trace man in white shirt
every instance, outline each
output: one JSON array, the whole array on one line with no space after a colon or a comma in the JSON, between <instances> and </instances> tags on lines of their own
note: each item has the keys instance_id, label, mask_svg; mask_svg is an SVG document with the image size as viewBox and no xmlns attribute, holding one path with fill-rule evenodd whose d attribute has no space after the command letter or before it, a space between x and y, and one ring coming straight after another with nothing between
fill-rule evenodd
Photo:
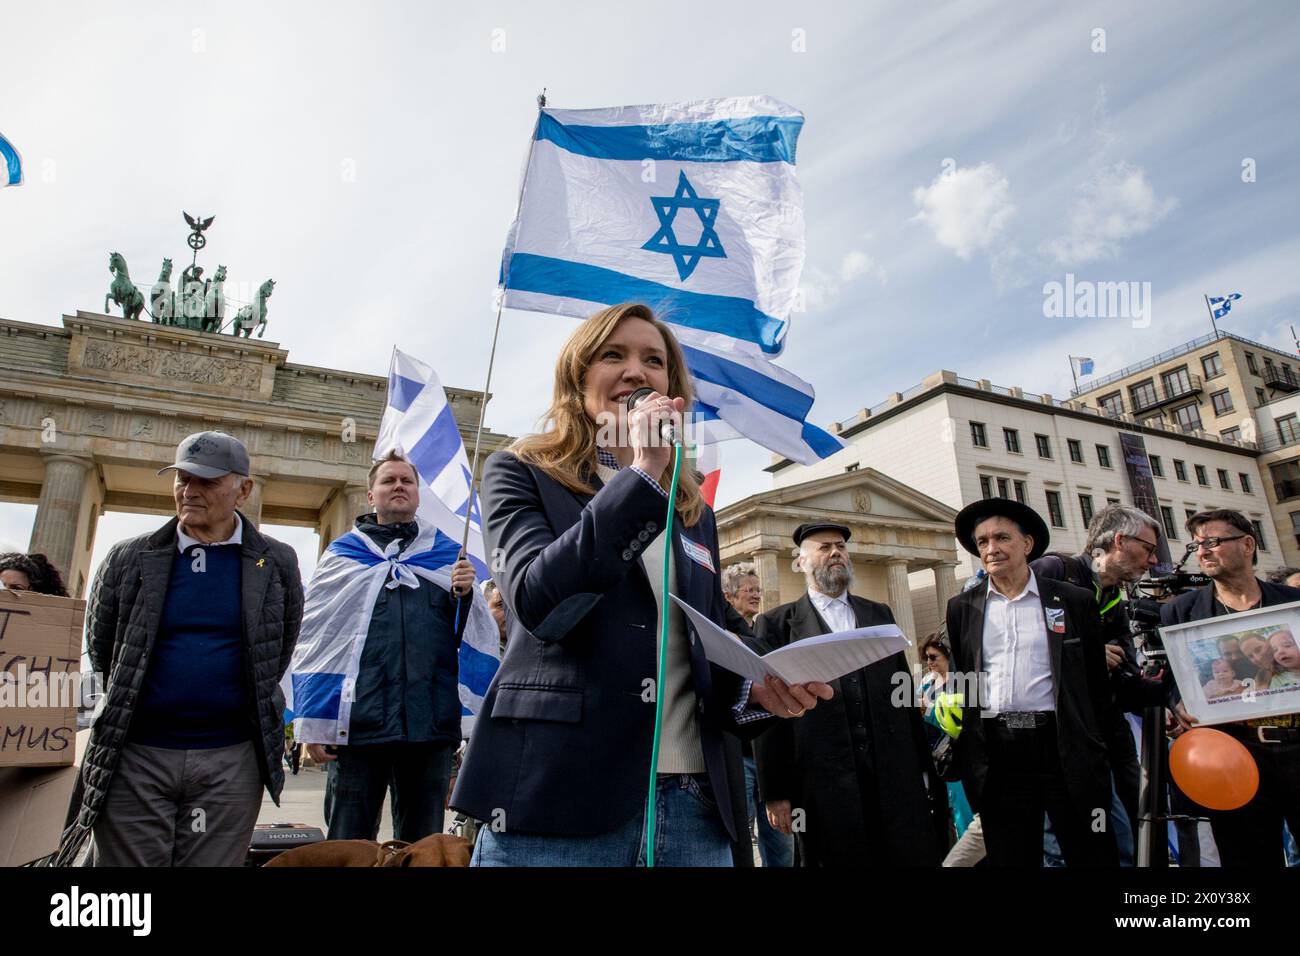
<instances>
[{"instance_id":1,"label":"man in white shirt","mask_svg":"<svg viewBox=\"0 0 1300 956\"><path fill-rule=\"evenodd\" d=\"M947 627L953 652L954 678L967 694L962 732L956 741L957 757L968 799L981 818L991 866L1042 866L1044 811L1049 816L1068 866L1117 866L1116 847L1110 824L1111 782L1100 723L1108 702L1106 659L1093 594L1066 582L1037 577L1028 565L1048 548L1048 529L1040 516L1021 502L995 498L979 501L960 512L955 522L958 541L982 561L989 583L962 593L948 602Z\"/></svg>"},{"instance_id":2,"label":"man in white shirt","mask_svg":"<svg viewBox=\"0 0 1300 956\"><path fill-rule=\"evenodd\" d=\"M830 682L835 694L799 720L782 721L754 742L760 792L773 827L797 837L803 866L937 866L946 847L947 805L945 788L935 772L918 707L894 705L895 675L910 672L902 652ZM805 575L808 591L798 600L775 608L755 618L755 646L765 652L812 636L895 622L889 606L850 594L853 571L848 545L850 528L833 522L802 524L793 535L800 552L796 564Z\"/></svg>"}]
</instances>

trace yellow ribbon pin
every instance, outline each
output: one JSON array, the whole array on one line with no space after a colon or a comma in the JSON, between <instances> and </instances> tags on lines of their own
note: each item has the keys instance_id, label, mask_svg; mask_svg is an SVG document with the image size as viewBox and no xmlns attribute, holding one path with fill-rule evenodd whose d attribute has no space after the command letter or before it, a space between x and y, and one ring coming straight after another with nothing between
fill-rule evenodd
<instances>
[{"instance_id":1,"label":"yellow ribbon pin","mask_svg":"<svg viewBox=\"0 0 1300 956\"><path fill-rule=\"evenodd\" d=\"M257 568L261 568L265 566L265 559L259 559L256 565Z\"/></svg>"}]
</instances>

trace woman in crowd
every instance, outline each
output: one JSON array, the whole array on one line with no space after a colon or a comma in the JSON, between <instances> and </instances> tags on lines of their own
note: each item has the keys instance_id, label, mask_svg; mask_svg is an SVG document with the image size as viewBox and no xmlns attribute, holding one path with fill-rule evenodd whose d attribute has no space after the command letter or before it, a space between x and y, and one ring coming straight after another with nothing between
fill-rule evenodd
<instances>
[{"instance_id":1,"label":"woman in crowd","mask_svg":"<svg viewBox=\"0 0 1300 956\"><path fill-rule=\"evenodd\" d=\"M24 554L17 552L0 554L0 586L12 590L29 590L37 593L65 597L69 596L59 571L43 554L37 553Z\"/></svg>"},{"instance_id":2,"label":"woman in crowd","mask_svg":"<svg viewBox=\"0 0 1300 956\"><path fill-rule=\"evenodd\" d=\"M693 401L684 355L671 331L644 305L626 304L604 309L579 326L560 352L545 429L490 457L485 466L482 491L485 539L507 610L509 638L503 663L484 701L451 803L483 822L473 861L478 866L572 865L631 866L645 863L646 809L656 814L655 864L730 866L732 842L744 839L745 801L736 734L750 736L771 723L771 716L795 718L832 693L824 683L789 687L776 679L753 685L708 662L686 619L662 591L664 548L671 554L670 591L721 626L725 619L715 522L688 467L681 469L674 506L672 542L664 541L673 448L660 439L664 422L681 432L681 414ZM647 804L657 694L664 702L653 801ZM669 619L664 687L657 686L660 613ZM630 412L626 399L643 386L654 391Z\"/></svg>"}]
</instances>

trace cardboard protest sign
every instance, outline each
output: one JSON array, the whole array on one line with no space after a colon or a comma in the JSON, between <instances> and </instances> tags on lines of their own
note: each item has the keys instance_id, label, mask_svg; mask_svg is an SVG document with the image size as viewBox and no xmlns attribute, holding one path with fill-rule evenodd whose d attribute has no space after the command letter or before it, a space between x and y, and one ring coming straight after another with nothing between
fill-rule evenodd
<instances>
[{"instance_id":1,"label":"cardboard protest sign","mask_svg":"<svg viewBox=\"0 0 1300 956\"><path fill-rule=\"evenodd\" d=\"M74 763L77 707L81 699L80 665L85 601L13 590L0 590L0 767L55 767Z\"/></svg>"}]
</instances>

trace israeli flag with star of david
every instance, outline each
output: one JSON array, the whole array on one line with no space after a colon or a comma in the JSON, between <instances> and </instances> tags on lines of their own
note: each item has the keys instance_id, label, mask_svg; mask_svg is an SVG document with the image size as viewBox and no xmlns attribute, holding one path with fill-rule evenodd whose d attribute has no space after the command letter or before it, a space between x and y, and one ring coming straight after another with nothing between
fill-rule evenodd
<instances>
[{"instance_id":1,"label":"israeli flag with star of david","mask_svg":"<svg viewBox=\"0 0 1300 956\"><path fill-rule=\"evenodd\" d=\"M373 458L378 459L395 449L413 463L419 479L419 517L456 542L462 539L467 511L471 511L467 557L474 565L479 582L489 577L477 495L472 485L470 467L458 424L436 372L429 366L394 347L390 368L387 400L375 444Z\"/></svg>"},{"instance_id":2,"label":"israeli flag with star of david","mask_svg":"<svg viewBox=\"0 0 1300 956\"><path fill-rule=\"evenodd\" d=\"M519 214L509 235L500 274L505 307L585 317L607 305L629 301L644 302L673 327L685 351L696 393L694 440L709 442L744 436L795 461L810 463L842 449L842 441L806 422L815 395L810 385L772 362L784 347L804 261L803 198L793 165L803 114L771 97L755 96L671 104L582 110L542 109L526 169Z\"/></svg>"}]
</instances>

